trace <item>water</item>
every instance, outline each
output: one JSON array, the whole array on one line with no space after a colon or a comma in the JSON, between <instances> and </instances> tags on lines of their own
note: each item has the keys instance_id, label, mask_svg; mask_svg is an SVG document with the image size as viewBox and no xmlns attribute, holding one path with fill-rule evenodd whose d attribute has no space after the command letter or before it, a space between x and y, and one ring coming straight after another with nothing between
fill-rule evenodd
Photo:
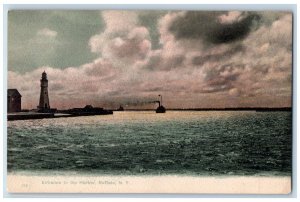
<instances>
[{"instance_id":1,"label":"water","mask_svg":"<svg viewBox=\"0 0 300 202\"><path fill-rule=\"evenodd\" d=\"M64 118L16 121L8 122L8 172L26 171L35 172L44 171L51 172L60 171L109 174L146 174L176 174L201 175L291 175L291 149L292 129L291 112L242 112L238 111L224 112L169 111L164 114L157 114L151 111L147 112L126 112L116 112L112 115Z\"/></svg>"}]
</instances>

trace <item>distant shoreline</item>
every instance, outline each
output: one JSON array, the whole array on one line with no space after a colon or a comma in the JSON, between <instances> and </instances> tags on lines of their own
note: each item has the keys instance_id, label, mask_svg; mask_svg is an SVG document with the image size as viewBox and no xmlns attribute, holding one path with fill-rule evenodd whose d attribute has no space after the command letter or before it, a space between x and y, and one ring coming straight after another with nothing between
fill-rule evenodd
<instances>
[{"instance_id":1,"label":"distant shoreline","mask_svg":"<svg viewBox=\"0 0 300 202\"><path fill-rule=\"evenodd\" d=\"M165 110L170 111L292 111L292 107L279 107L275 108L261 107L244 107L236 108L230 107L232 108L168 108ZM106 110L115 111L155 111L155 109L127 109L125 108L124 110L114 109L111 108ZM20 112L29 112L32 110L24 109ZM58 110L59 112L63 111L67 111L65 110Z\"/></svg>"},{"instance_id":2,"label":"distant shoreline","mask_svg":"<svg viewBox=\"0 0 300 202\"><path fill-rule=\"evenodd\" d=\"M273 108L261 108L263 107L257 108L258 107L253 108L249 107L244 107L246 108L191 108L183 109L171 108L166 110L169 111L262 111L260 112L267 111L292 111L292 109L291 107ZM123 111L152 111L155 109L126 109ZM113 111L117 111L119 110L115 110Z\"/></svg>"}]
</instances>

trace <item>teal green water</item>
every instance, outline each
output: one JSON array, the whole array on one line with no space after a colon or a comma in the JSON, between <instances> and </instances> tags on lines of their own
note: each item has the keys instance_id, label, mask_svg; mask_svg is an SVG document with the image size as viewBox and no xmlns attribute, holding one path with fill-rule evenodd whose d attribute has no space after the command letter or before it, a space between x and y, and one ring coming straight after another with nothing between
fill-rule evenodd
<instances>
[{"instance_id":1,"label":"teal green water","mask_svg":"<svg viewBox=\"0 0 300 202\"><path fill-rule=\"evenodd\" d=\"M8 122L8 171L69 171L111 174L185 174L208 175L291 175L292 120L291 112L267 112L235 111L229 112L211 111L207 112L187 111L168 111L164 114L157 114L151 111L143 112L116 112L112 115L65 118L15 121Z\"/></svg>"}]
</instances>

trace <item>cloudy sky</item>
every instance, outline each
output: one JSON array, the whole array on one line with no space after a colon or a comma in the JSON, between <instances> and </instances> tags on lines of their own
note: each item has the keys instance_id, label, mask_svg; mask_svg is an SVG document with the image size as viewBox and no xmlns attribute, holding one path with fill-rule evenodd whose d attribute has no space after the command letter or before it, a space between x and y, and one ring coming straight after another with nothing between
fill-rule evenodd
<instances>
[{"instance_id":1,"label":"cloudy sky","mask_svg":"<svg viewBox=\"0 0 300 202\"><path fill-rule=\"evenodd\" d=\"M122 104L136 107L138 102L141 107L154 108L155 104L141 104L157 99L157 95L162 94L164 104L167 108L232 107L282 107L291 106L292 54L292 14L287 12L221 11L216 12L198 11L10 11L8 21L8 88L17 88L22 95L22 108L34 108L38 106L41 74L44 70L48 73L50 102L51 107L56 108L82 107L88 104L105 107L116 107Z\"/></svg>"}]
</instances>

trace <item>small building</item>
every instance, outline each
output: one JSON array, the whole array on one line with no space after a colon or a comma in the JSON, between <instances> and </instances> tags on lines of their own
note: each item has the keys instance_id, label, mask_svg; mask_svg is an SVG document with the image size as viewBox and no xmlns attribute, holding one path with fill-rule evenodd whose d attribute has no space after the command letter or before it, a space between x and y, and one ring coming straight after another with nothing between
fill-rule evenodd
<instances>
[{"instance_id":1,"label":"small building","mask_svg":"<svg viewBox=\"0 0 300 202\"><path fill-rule=\"evenodd\" d=\"M17 89L8 89L7 94L7 112L20 112L21 110L21 97L22 97L20 93L19 93Z\"/></svg>"}]
</instances>

